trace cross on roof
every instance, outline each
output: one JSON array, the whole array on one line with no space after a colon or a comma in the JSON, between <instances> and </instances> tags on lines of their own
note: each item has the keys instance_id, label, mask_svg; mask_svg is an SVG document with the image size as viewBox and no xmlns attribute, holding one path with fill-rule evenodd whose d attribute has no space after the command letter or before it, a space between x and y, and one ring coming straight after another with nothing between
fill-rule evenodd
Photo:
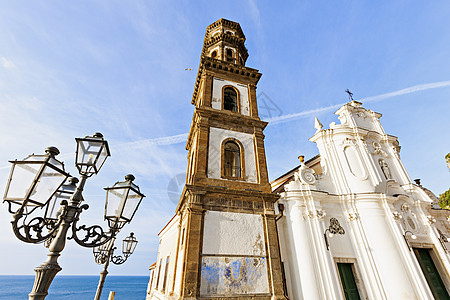
<instances>
[{"instance_id":1,"label":"cross on roof","mask_svg":"<svg viewBox=\"0 0 450 300\"><path fill-rule=\"evenodd\" d=\"M353 96L353 92L352 94L347 88L345 91L347 94L348 92L349 98L352 102L354 100L352 96Z\"/></svg>"}]
</instances>

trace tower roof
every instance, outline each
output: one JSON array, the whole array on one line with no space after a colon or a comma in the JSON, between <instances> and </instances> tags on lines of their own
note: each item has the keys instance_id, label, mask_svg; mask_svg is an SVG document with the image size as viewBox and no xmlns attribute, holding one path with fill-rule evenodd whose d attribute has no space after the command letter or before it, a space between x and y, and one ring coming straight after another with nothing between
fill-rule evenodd
<instances>
[{"instance_id":1,"label":"tower roof","mask_svg":"<svg viewBox=\"0 0 450 300\"><path fill-rule=\"evenodd\" d=\"M239 23L222 18L207 26L206 35L216 28L221 27L227 27L235 29L238 36L245 39L245 36L243 32Z\"/></svg>"}]
</instances>

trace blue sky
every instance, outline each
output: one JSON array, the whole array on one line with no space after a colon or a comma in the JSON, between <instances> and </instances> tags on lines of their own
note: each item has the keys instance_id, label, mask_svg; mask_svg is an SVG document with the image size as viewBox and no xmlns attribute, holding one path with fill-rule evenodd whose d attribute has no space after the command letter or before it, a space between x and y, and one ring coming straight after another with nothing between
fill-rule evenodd
<instances>
[{"instance_id":1,"label":"blue sky","mask_svg":"<svg viewBox=\"0 0 450 300\"><path fill-rule=\"evenodd\" d=\"M81 222L103 225L104 187L112 185L131 172L146 196L133 222L125 227L120 239L133 231L140 242L134 255L122 267L110 266L110 275L129 274L148 275L147 267L156 260L158 245L157 233L173 215L176 205L177 184L168 182L184 173L187 165L184 134L189 131L193 110L190 103L206 26L223 17L240 23L247 38L246 45L250 55L246 65L258 69L264 74L258 86L261 114L283 120L269 125L265 131L269 175L272 180L297 165L297 156L301 154L309 158L318 153L315 145L307 140L314 134L314 116L326 126L337 119L333 112L348 99L344 92L348 87L365 107L384 114L381 120L386 132L399 137L402 160L411 177L422 179L422 184L438 194L450 188L450 174L443 157L450 149L449 133L450 89L450 3L446 1L340 1L286 1L275 4L271 1L38 1L0 1L0 136L3 146L0 150L0 187L3 192L9 171L8 159L21 159L32 153L42 153L45 147L53 145L58 147L69 171L76 176L73 160L76 138L101 131L108 140L112 154L99 174L88 181L84 196L91 208L81 216ZM3 204L0 213L0 253L9 259L2 264L1 274L33 274L33 268L45 261L47 249L40 245L25 244L15 238L9 223L11 218ZM95 264L90 250L69 241L59 260L63 270L60 274L98 274L102 268ZM275 109L270 116L262 104Z\"/></svg>"}]
</instances>

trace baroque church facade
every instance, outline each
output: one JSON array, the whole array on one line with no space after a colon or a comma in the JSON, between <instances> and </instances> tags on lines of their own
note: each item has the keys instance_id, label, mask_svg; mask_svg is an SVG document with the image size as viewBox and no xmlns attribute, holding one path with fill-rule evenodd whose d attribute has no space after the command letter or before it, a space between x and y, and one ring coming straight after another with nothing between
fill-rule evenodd
<instances>
[{"instance_id":1,"label":"baroque church facade","mask_svg":"<svg viewBox=\"0 0 450 300\"><path fill-rule=\"evenodd\" d=\"M207 27L192 103L195 109L187 144L188 160L186 183L178 204L175 215L159 233L160 242L157 261L150 268L147 299L431 299L450 299L450 257L447 237L450 232L450 212L436 207L436 197L418 182L412 182L400 159L398 138L385 133L379 120L382 114L363 108L361 103L353 100L336 111L341 124L331 123L328 130L316 119L316 133L309 139L317 145L320 154L306 161L300 156L300 165L270 183L267 172L263 130L268 124L259 118L255 88L261 75L257 70L245 66L248 54L244 44L245 37L239 24L225 19L220 19Z\"/></svg>"}]
</instances>

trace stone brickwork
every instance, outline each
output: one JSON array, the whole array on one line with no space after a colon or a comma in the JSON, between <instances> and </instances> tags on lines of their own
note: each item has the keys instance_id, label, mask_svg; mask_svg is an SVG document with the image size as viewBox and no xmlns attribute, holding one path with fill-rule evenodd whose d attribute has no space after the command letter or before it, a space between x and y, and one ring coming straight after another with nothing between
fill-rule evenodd
<instances>
[{"instance_id":1,"label":"stone brickwork","mask_svg":"<svg viewBox=\"0 0 450 300\"><path fill-rule=\"evenodd\" d=\"M178 278L181 282L180 297L186 299L207 299L211 297L215 299L248 299L257 297L263 299L283 299L284 295L273 204L279 197L271 193L266 164L263 131L267 123L259 119L257 110L256 85L261 75L258 71L244 66L248 55L244 45L245 37L238 23L222 19L208 27L192 102L196 107L186 147L189 152L187 183L177 208L177 214L187 221L186 228L186 243L178 250L184 253L182 273ZM223 169L223 141L234 140L242 147L243 176L239 178L224 177ZM223 89L229 86L235 88L239 103L238 109L234 111L224 109ZM227 51L233 53L232 58L226 56Z\"/></svg>"}]
</instances>

